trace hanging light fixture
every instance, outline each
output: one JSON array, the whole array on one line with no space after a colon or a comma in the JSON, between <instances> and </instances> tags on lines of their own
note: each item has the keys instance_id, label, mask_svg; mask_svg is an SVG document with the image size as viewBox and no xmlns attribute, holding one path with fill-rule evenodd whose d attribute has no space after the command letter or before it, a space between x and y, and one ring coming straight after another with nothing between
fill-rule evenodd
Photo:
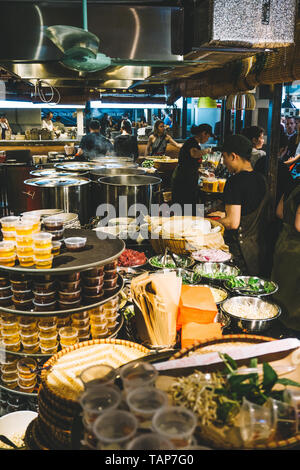
<instances>
[{"instance_id":1,"label":"hanging light fixture","mask_svg":"<svg viewBox=\"0 0 300 470\"><path fill-rule=\"evenodd\" d=\"M254 95L251 93L240 93L236 95L232 94L227 96L226 103L226 109L229 110L254 110L256 106L256 101Z\"/></svg>"}]
</instances>

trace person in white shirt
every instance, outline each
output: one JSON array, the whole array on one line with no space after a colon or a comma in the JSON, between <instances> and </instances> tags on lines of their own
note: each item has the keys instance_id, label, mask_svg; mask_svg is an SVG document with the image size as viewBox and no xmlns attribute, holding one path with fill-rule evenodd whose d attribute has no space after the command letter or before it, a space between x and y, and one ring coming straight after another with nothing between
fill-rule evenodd
<instances>
[{"instance_id":1,"label":"person in white shirt","mask_svg":"<svg viewBox=\"0 0 300 470\"><path fill-rule=\"evenodd\" d=\"M5 138L6 131L11 131L11 129L7 119L5 115L1 115L0 118L0 130L1 134L0 137L3 141Z\"/></svg>"},{"instance_id":2,"label":"person in white shirt","mask_svg":"<svg viewBox=\"0 0 300 470\"><path fill-rule=\"evenodd\" d=\"M52 120L53 116L53 114L50 110L50 112L48 112L46 116L42 121L42 129L46 129L50 131L53 131L54 129L54 125Z\"/></svg>"}]
</instances>

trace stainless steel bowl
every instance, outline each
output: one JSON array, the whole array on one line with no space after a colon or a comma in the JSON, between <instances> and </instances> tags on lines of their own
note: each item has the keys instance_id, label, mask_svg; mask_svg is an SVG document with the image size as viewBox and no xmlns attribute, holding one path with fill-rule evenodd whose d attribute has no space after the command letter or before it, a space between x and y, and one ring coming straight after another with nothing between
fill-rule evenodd
<instances>
[{"instance_id":1,"label":"stainless steel bowl","mask_svg":"<svg viewBox=\"0 0 300 470\"><path fill-rule=\"evenodd\" d=\"M163 254L159 255L155 255L149 259L149 263L154 269L179 269L179 265L182 269L186 269L191 267L195 262L193 258L186 256L181 255L173 254L174 260L175 258L177 265L178 263L178 268L175 265L174 261L171 256L172 255L167 254L165 258L165 261L163 260L164 256ZM156 260L158 263L162 263L164 261L165 265L168 264L174 266L168 268L167 265L165 268L163 265L159 266L158 267L155 263Z\"/></svg>"},{"instance_id":2,"label":"stainless steel bowl","mask_svg":"<svg viewBox=\"0 0 300 470\"><path fill-rule=\"evenodd\" d=\"M230 280L224 280L224 286L229 290L236 295L253 296L258 296L260 297L273 295L278 290L278 286L275 282L254 276L237 276L235 280L237 281L241 281L245 283L245 287L232 287L230 284ZM252 289L247 286L250 279L257 280L257 290ZM264 288L265 283L269 283L272 288L271 292L266 292Z\"/></svg>"},{"instance_id":3,"label":"stainless steel bowl","mask_svg":"<svg viewBox=\"0 0 300 470\"><path fill-rule=\"evenodd\" d=\"M273 302L264 300L259 297L248 296L235 296L237 297L232 297L224 301L220 306L223 313L230 317L230 324L244 331L251 332L261 332L269 328L274 320L278 319L281 314L281 308ZM250 307L253 314L252 318L240 316L233 313L233 309L237 307L241 309L246 306L248 308ZM258 313L260 309L264 310L269 309L274 315L270 318L259 318ZM256 314L258 318L255 318Z\"/></svg>"},{"instance_id":4,"label":"stainless steel bowl","mask_svg":"<svg viewBox=\"0 0 300 470\"><path fill-rule=\"evenodd\" d=\"M228 264L224 263L210 262L202 263L194 265L193 271L198 273L204 278L209 280L218 281L222 281L229 278L231 276L238 276L240 270L236 266L232 266Z\"/></svg>"},{"instance_id":5,"label":"stainless steel bowl","mask_svg":"<svg viewBox=\"0 0 300 470\"><path fill-rule=\"evenodd\" d=\"M198 285L201 281L201 276L199 275L198 274L196 279L195 273L191 270L181 268L177 268L171 269L165 268L163 269L159 269L158 268L157 273L164 274L171 272L176 272L177 276L182 278L184 284L194 285Z\"/></svg>"}]
</instances>

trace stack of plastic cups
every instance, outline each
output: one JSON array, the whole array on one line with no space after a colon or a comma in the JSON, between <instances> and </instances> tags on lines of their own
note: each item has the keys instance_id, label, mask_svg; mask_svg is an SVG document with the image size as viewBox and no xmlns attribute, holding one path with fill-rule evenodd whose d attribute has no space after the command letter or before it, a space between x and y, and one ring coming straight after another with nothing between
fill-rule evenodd
<instances>
[{"instance_id":1,"label":"stack of plastic cups","mask_svg":"<svg viewBox=\"0 0 300 470\"><path fill-rule=\"evenodd\" d=\"M89 310L89 318L91 331L91 335L93 339L101 339L106 338L109 334L109 332L107 326L107 322L105 314L103 312L103 306L99 306L91 310Z\"/></svg>"},{"instance_id":2,"label":"stack of plastic cups","mask_svg":"<svg viewBox=\"0 0 300 470\"><path fill-rule=\"evenodd\" d=\"M57 318L57 327L58 329L62 327L69 326L71 321L71 316L69 315L67 316L61 316Z\"/></svg>"},{"instance_id":3,"label":"stack of plastic cups","mask_svg":"<svg viewBox=\"0 0 300 470\"><path fill-rule=\"evenodd\" d=\"M59 241L63 239L64 231L64 220L62 217L56 216L49 216L43 220L43 223L46 231L50 232L52 235L52 240L57 241Z\"/></svg>"},{"instance_id":4,"label":"stack of plastic cups","mask_svg":"<svg viewBox=\"0 0 300 470\"><path fill-rule=\"evenodd\" d=\"M21 221L28 221L32 222L33 226L33 234L35 233L39 233L41 228L40 216L38 215L32 214L28 213L30 214L24 214L22 217Z\"/></svg>"},{"instance_id":5,"label":"stack of plastic cups","mask_svg":"<svg viewBox=\"0 0 300 470\"><path fill-rule=\"evenodd\" d=\"M119 308L119 296L117 295L112 299L104 304L103 305L103 313L107 322L107 326L108 332L109 334L113 332L113 330L117 327L119 314L118 312Z\"/></svg>"},{"instance_id":6,"label":"stack of plastic cups","mask_svg":"<svg viewBox=\"0 0 300 470\"><path fill-rule=\"evenodd\" d=\"M82 279L83 297L85 304L94 304L98 302L103 298L104 294L103 286L104 280L104 267L97 267L82 272Z\"/></svg>"},{"instance_id":7,"label":"stack of plastic cups","mask_svg":"<svg viewBox=\"0 0 300 470\"><path fill-rule=\"evenodd\" d=\"M139 422L139 428L146 429L150 432L152 428L151 422L154 415L157 411L168 405L168 395L164 392L158 389L146 386L148 387L133 388L129 391L126 397L127 403L131 412L135 415Z\"/></svg>"},{"instance_id":8,"label":"stack of plastic cups","mask_svg":"<svg viewBox=\"0 0 300 470\"><path fill-rule=\"evenodd\" d=\"M14 359L8 359L8 358L1 362L1 379L4 386L10 389L15 389L18 385L17 363L17 359L13 358Z\"/></svg>"},{"instance_id":9,"label":"stack of plastic cups","mask_svg":"<svg viewBox=\"0 0 300 470\"><path fill-rule=\"evenodd\" d=\"M5 240L1 242L0 243L0 265L7 266L11 267L15 265L16 254L15 253L15 241L11 241Z\"/></svg>"},{"instance_id":10,"label":"stack of plastic cups","mask_svg":"<svg viewBox=\"0 0 300 470\"><path fill-rule=\"evenodd\" d=\"M89 340L90 336L90 320L89 315L87 311L83 311L85 312L81 312L73 314L71 319L72 325L73 326L77 329L78 333L78 337L79 341L82 341Z\"/></svg>"},{"instance_id":11,"label":"stack of plastic cups","mask_svg":"<svg viewBox=\"0 0 300 470\"><path fill-rule=\"evenodd\" d=\"M180 449L185 448L191 444L193 440L193 436L197 425L197 418L195 414L187 408L179 406L168 406L162 408L155 413L152 419L152 427L154 432L170 440L176 449Z\"/></svg>"},{"instance_id":12,"label":"stack of plastic cups","mask_svg":"<svg viewBox=\"0 0 300 470\"><path fill-rule=\"evenodd\" d=\"M97 440L93 432L93 425L97 418L103 414L116 409L119 405L121 401L121 394L120 390L113 386L109 385L102 385L104 386L93 387L86 390L81 396L79 401L83 410L82 415L82 421L84 429L84 445L91 450L97 450Z\"/></svg>"},{"instance_id":13,"label":"stack of plastic cups","mask_svg":"<svg viewBox=\"0 0 300 470\"><path fill-rule=\"evenodd\" d=\"M18 384L20 391L27 393L31 393L35 389L37 382L37 363L34 358L25 357L18 360L17 364L18 378Z\"/></svg>"},{"instance_id":14,"label":"stack of plastic cups","mask_svg":"<svg viewBox=\"0 0 300 470\"><path fill-rule=\"evenodd\" d=\"M51 269L52 265L53 258L52 251L52 234L45 232L41 232L33 235L33 246L34 262L37 269Z\"/></svg>"},{"instance_id":15,"label":"stack of plastic cups","mask_svg":"<svg viewBox=\"0 0 300 470\"><path fill-rule=\"evenodd\" d=\"M33 294L31 288L31 280L22 275L16 279L11 279L11 288L13 296L12 300L15 306L19 310L28 310L32 308Z\"/></svg>"},{"instance_id":16,"label":"stack of plastic cups","mask_svg":"<svg viewBox=\"0 0 300 470\"><path fill-rule=\"evenodd\" d=\"M51 355L58 351L58 344L57 317L48 317L42 319L38 322L39 336L40 348L42 353L45 354Z\"/></svg>"},{"instance_id":17,"label":"stack of plastic cups","mask_svg":"<svg viewBox=\"0 0 300 470\"><path fill-rule=\"evenodd\" d=\"M93 424L92 429L94 435L97 440L97 448L103 450L125 450L128 444L136 435L138 427L138 422L135 416L131 412L116 409L115 410L107 411L98 417Z\"/></svg>"},{"instance_id":18,"label":"stack of plastic cups","mask_svg":"<svg viewBox=\"0 0 300 470\"><path fill-rule=\"evenodd\" d=\"M19 221L19 217L15 216L8 216L0 219L2 230L3 239L8 241L12 241L15 242L16 240L16 233L15 226L18 221Z\"/></svg>"},{"instance_id":19,"label":"stack of plastic cups","mask_svg":"<svg viewBox=\"0 0 300 470\"><path fill-rule=\"evenodd\" d=\"M104 280L103 285L104 295L108 297L109 297L114 294L115 291L117 286L118 275L117 271L118 261L117 259L109 263L104 266Z\"/></svg>"},{"instance_id":20,"label":"stack of plastic cups","mask_svg":"<svg viewBox=\"0 0 300 470\"><path fill-rule=\"evenodd\" d=\"M26 317L24 316L19 319L20 334L22 346L23 346L23 351L28 354L34 354L38 352L40 348L39 339L39 333L37 325L37 320L33 317Z\"/></svg>"},{"instance_id":21,"label":"stack of plastic cups","mask_svg":"<svg viewBox=\"0 0 300 470\"><path fill-rule=\"evenodd\" d=\"M59 329L59 333L60 343L61 347L63 348L75 345L79 341L78 338L78 329L73 326L67 326Z\"/></svg>"},{"instance_id":22,"label":"stack of plastic cups","mask_svg":"<svg viewBox=\"0 0 300 470\"><path fill-rule=\"evenodd\" d=\"M1 324L2 344L6 350L15 352L19 351L21 347L21 343L20 330L18 320L16 316L12 315L3 315L1 320Z\"/></svg>"},{"instance_id":23,"label":"stack of plastic cups","mask_svg":"<svg viewBox=\"0 0 300 470\"><path fill-rule=\"evenodd\" d=\"M33 247L33 228L34 224L32 220L28 219L29 220L21 220L15 224L16 236L16 247L17 257L21 266L25 267L29 267L34 265Z\"/></svg>"},{"instance_id":24,"label":"stack of plastic cups","mask_svg":"<svg viewBox=\"0 0 300 470\"><path fill-rule=\"evenodd\" d=\"M119 371L123 386L125 394L126 396L129 391L142 387L154 387L158 374L158 372L152 364L145 362L137 361L133 361L121 367Z\"/></svg>"}]
</instances>

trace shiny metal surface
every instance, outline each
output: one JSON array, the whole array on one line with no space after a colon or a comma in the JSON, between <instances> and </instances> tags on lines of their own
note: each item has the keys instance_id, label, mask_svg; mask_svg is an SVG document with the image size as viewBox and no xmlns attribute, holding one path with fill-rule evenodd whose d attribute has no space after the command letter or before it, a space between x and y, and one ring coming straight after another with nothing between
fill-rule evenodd
<instances>
[{"instance_id":1,"label":"shiny metal surface","mask_svg":"<svg viewBox=\"0 0 300 470\"><path fill-rule=\"evenodd\" d=\"M28 189L31 196L32 200L36 202L40 209L63 209L64 212L78 214L81 225L86 224L93 215L91 207L91 195L90 180L86 178L81 178L77 177L68 181L64 178L34 178L24 181L24 184ZM39 182L43 182L44 179L44 184L38 184Z\"/></svg>"},{"instance_id":2,"label":"shiny metal surface","mask_svg":"<svg viewBox=\"0 0 300 470\"><path fill-rule=\"evenodd\" d=\"M232 326L244 331L251 332L261 332L270 327L273 321L277 319L281 314L281 308L276 304L270 301L263 300L259 297L245 296L236 296L228 299L221 303L221 311L230 318L230 323ZM237 307L242 309L245 304L248 309L250 305L253 315L253 319L245 318L241 316L233 315L233 308ZM259 309L274 309L274 316L271 318L254 318L258 313Z\"/></svg>"},{"instance_id":3,"label":"shiny metal surface","mask_svg":"<svg viewBox=\"0 0 300 470\"><path fill-rule=\"evenodd\" d=\"M231 276L237 276L239 273L239 269L236 267L225 263L209 262L199 263L194 266L193 270L198 273L203 277L209 280L222 280L227 278Z\"/></svg>"},{"instance_id":4,"label":"shiny metal surface","mask_svg":"<svg viewBox=\"0 0 300 470\"><path fill-rule=\"evenodd\" d=\"M151 205L157 201L156 195L155 193L159 190L162 180L156 177L141 175L116 175L114 176L98 178L101 194L101 203L105 205L109 208L110 204L115 210L115 214L110 217L126 216L131 217L136 217L139 212L145 215L151 213Z\"/></svg>"},{"instance_id":5,"label":"shiny metal surface","mask_svg":"<svg viewBox=\"0 0 300 470\"><path fill-rule=\"evenodd\" d=\"M236 295L257 296L261 297L265 296L269 296L277 292L279 286L273 281L268 280L254 276L238 276L234 279L237 281L243 281L247 285L250 280L257 280L257 290L252 289L246 286L240 287L232 287L229 280L224 282L224 286ZM265 283L267 283L274 288L268 292L265 291L264 286Z\"/></svg>"}]
</instances>

